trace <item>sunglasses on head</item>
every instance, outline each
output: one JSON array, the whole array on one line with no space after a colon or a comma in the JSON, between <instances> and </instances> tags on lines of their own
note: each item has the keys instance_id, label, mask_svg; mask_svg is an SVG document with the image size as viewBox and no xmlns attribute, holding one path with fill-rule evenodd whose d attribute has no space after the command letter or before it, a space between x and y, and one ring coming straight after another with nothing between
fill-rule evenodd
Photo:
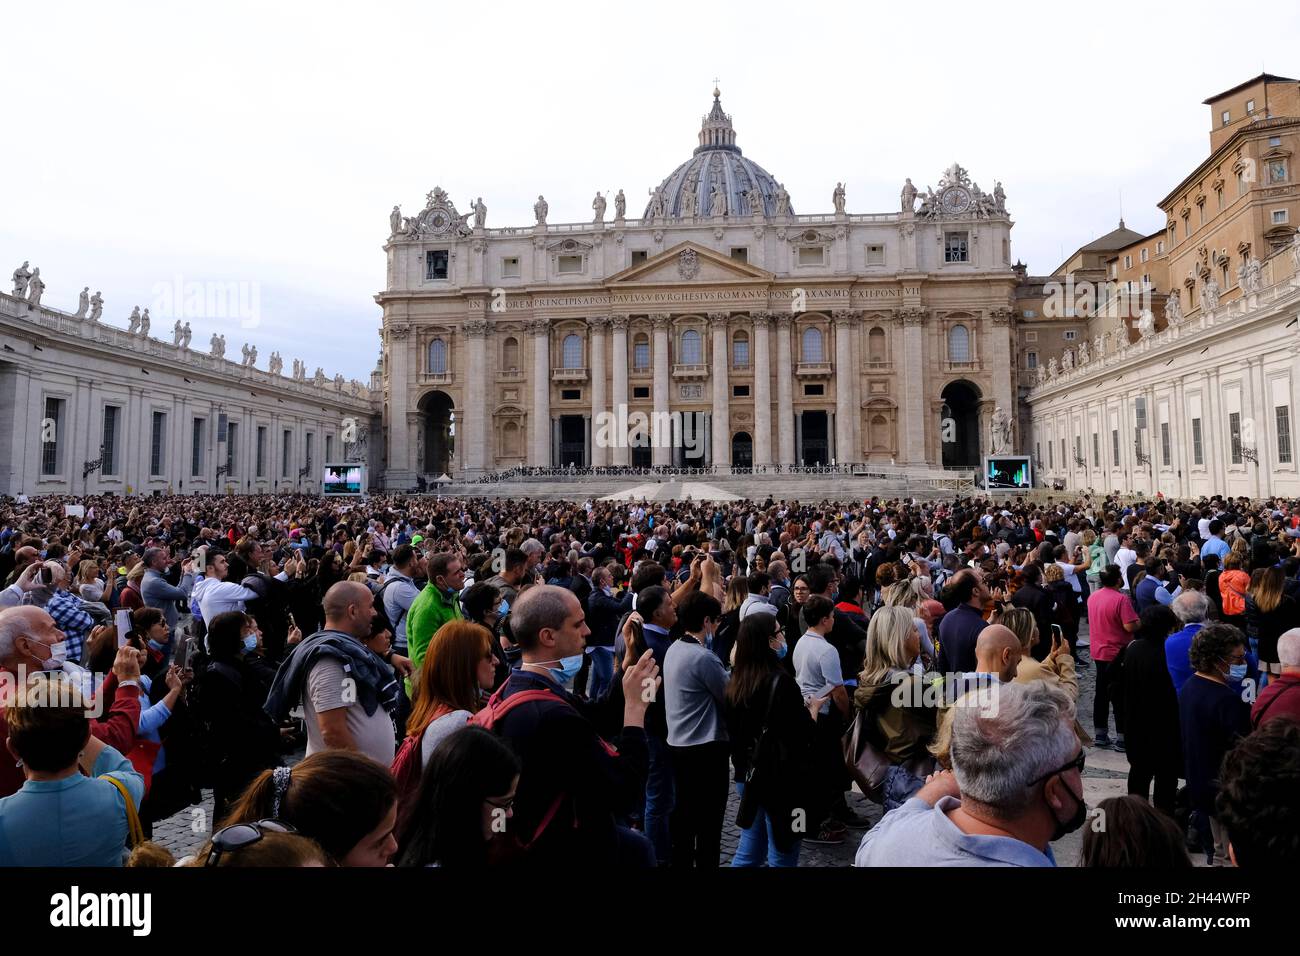
<instances>
[{"instance_id":1,"label":"sunglasses on head","mask_svg":"<svg viewBox=\"0 0 1300 956\"><path fill-rule=\"evenodd\" d=\"M287 833L292 834L297 833L296 828L289 824L270 819L266 819L248 824L237 824L226 827L216 832L212 838L212 846L204 866L216 866L223 854L241 849L260 841L267 832Z\"/></svg>"}]
</instances>

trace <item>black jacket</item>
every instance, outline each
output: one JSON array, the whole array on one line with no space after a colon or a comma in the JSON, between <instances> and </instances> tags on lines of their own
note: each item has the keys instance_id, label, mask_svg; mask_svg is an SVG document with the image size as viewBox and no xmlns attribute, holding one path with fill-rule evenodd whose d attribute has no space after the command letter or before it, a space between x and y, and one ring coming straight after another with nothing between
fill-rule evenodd
<instances>
[{"instance_id":1,"label":"black jacket","mask_svg":"<svg viewBox=\"0 0 1300 956\"><path fill-rule=\"evenodd\" d=\"M1051 649L1052 635L1051 624L1056 622L1056 599L1039 585L1025 584L1016 591L1010 600L1013 606L1029 610L1033 614L1039 633L1039 641L1033 652L1034 658L1041 661Z\"/></svg>"},{"instance_id":2,"label":"black jacket","mask_svg":"<svg viewBox=\"0 0 1300 956\"><path fill-rule=\"evenodd\" d=\"M1183 767L1177 694L1169 672L1163 644L1144 638L1136 638L1117 655L1118 673L1110 686L1120 700L1125 722L1125 738L1129 762L1181 776Z\"/></svg>"},{"instance_id":3,"label":"black jacket","mask_svg":"<svg viewBox=\"0 0 1300 956\"><path fill-rule=\"evenodd\" d=\"M591 633L587 640L588 645L594 647L614 647L618 625L623 616L631 611L633 597L631 591L626 591L621 599L607 595L600 588L591 591L586 604L586 620Z\"/></svg>"}]
</instances>

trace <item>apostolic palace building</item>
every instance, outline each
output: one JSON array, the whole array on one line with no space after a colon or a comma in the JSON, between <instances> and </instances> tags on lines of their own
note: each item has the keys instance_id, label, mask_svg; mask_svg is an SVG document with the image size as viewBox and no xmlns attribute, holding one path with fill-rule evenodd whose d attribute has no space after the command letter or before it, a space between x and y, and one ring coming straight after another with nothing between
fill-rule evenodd
<instances>
[{"instance_id":1,"label":"apostolic palace building","mask_svg":"<svg viewBox=\"0 0 1300 956\"><path fill-rule=\"evenodd\" d=\"M523 465L567 466L658 465L738 467L860 463L978 465L996 407L1013 408L1012 312L1017 281L1010 259L1011 226L1000 182L986 192L954 163L932 189L903 184L899 206L885 213L850 213L843 186L828 184L822 213L799 214L808 198L790 197L780 180L745 154L716 90L693 153L652 190L640 218L629 218L624 195L596 196L587 221L556 223L539 195L533 224L489 229L482 198L462 215L439 187L415 217L392 211L383 307L383 420L389 485L408 486L419 476L471 476ZM645 441L628 422L668 423Z\"/></svg>"}]
</instances>

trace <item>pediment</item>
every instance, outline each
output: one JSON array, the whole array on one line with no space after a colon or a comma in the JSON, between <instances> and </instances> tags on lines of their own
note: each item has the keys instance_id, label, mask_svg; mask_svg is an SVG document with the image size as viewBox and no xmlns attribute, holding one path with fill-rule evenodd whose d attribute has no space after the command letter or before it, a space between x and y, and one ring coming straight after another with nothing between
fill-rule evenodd
<instances>
[{"instance_id":1,"label":"pediment","mask_svg":"<svg viewBox=\"0 0 1300 956\"><path fill-rule=\"evenodd\" d=\"M746 263L737 261L705 247L689 241L677 244L643 263L639 263L612 276L606 282L606 286L629 283L664 284L680 284L684 282L769 282L775 279L774 274Z\"/></svg>"}]
</instances>

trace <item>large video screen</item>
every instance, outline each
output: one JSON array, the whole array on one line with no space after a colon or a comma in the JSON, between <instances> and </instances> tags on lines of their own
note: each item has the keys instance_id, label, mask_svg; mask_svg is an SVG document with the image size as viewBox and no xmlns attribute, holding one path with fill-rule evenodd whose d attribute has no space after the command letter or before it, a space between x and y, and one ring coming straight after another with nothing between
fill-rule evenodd
<instances>
[{"instance_id":1,"label":"large video screen","mask_svg":"<svg viewBox=\"0 0 1300 956\"><path fill-rule=\"evenodd\" d=\"M360 464L345 463L343 464L326 464L322 486L324 495L331 496L362 495L365 490L365 466Z\"/></svg>"},{"instance_id":2,"label":"large video screen","mask_svg":"<svg viewBox=\"0 0 1300 956\"><path fill-rule=\"evenodd\" d=\"M1029 490L1033 488L1033 480L1031 460L1028 456L1002 456L985 458L985 490Z\"/></svg>"}]
</instances>

